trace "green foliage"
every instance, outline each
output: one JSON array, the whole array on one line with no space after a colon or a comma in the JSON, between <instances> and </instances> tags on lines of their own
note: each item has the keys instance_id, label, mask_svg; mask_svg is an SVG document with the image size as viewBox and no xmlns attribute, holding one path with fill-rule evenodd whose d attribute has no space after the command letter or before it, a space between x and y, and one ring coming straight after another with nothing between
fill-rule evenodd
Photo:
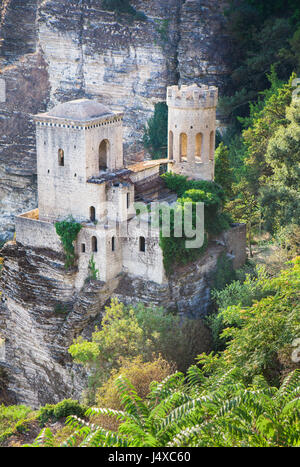
<instances>
[{"instance_id":1,"label":"green foliage","mask_svg":"<svg viewBox=\"0 0 300 467\"><path fill-rule=\"evenodd\" d=\"M69 352L76 361L88 367L92 372L90 380L90 390L86 397L93 399L96 389L107 380L112 370L120 368L123 359L132 359L140 355L145 362L153 360L153 356L161 354L163 358L170 362L174 362L178 367L186 370L198 353L210 350L210 333L201 320L182 320L177 316L167 313L161 308L145 307L141 304L135 309L128 307L114 299L106 309L101 324L103 329L94 331L91 342L80 337L69 347Z\"/></svg>"},{"instance_id":2,"label":"green foliage","mask_svg":"<svg viewBox=\"0 0 300 467\"><path fill-rule=\"evenodd\" d=\"M300 314L299 297L300 275L300 259L295 259L293 268L282 271L278 277L272 279L260 277L257 284L249 280L244 289L247 297L247 288L250 289L248 300L254 300L259 294L259 286L263 298L249 306L232 305L221 311L223 322L227 327L219 337L228 339L227 348L213 364L214 370L217 374L221 374L233 367L239 368L245 381L250 381L256 375L262 374L273 384L277 384L280 377L280 367L278 363L278 356L280 351L291 344L300 334ZM203 355L202 363L208 360Z\"/></svg>"},{"instance_id":3,"label":"green foliage","mask_svg":"<svg viewBox=\"0 0 300 467\"><path fill-rule=\"evenodd\" d=\"M24 405L18 405L8 406L0 405L0 443L4 442L7 439L14 434L26 431L28 425L35 415L31 408Z\"/></svg>"},{"instance_id":4,"label":"green foliage","mask_svg":"<svg viewBox=\"0 0 300 467\"><path fill-rule=\"evenodd\" d=\"M67 417L71 415L75 415L79 417L83 417L87 408L80 404L77 400L66 399L56 404L47 404L40 409L38 415L37 419L38 419L42 426L49 421L56 421L62 418Z\"/></svg>"},{"instance_id":5,"label":"green foliage","mask_svg":"<svg viewBox=\"0 0 300 467\"><path fill-rule=\"evenodd\" d=\"M219 290L223 289L226 285L230 283L236 278L234 269L233 268L232 259L228 257L224 252L218 259L217 262L217 266L215 274L214 272L213 283L213 287L215 290Z\"/></svg>"},{"instance_id":6,"label":"green foliage","mask_svg":"<svg viewBox=\"0 0 300 467\"><path fill-rule=\"evenodd\" d=\"M155 104L154 115L148 120L147 125L144 129L143 143L146 148L149 149L153 159L163 158L167 157L167 142L168 120L168 108L165 102L160 102Z\"/></svg>"},{"instance_id":7,"label":"green foliage","mask_svg":"<svg viewBox=\"0 0 300 467\"><path fill-rule=\"evenodd\" d=\"M299 27L300 9L292 7L292 1L286 6L281 2L280 8L276 7L274 2L266 2L252 2L245 0L233 0L227 12L228 19L226 32L231 40L227 58L232 70L231 77L226 86L226 97L220 100L221 111L234 121L237 116L249 116L249 105L258 99L260 93L268 87L267 72L273 67L281 80L287 80L293 71L297 71L299 52L296 32Z\"/></svg>"},{"instance_id":8,"label":"green foliage","mask_svg":"<svg viewBox=\"0 0 300 467\"><path fill-rule=\"evenodd\" d=\"M141 21L145 21L147 19L144 13L139 11L136 11L134 7L130 4L130 0L102 0L102 7L107 10L116 12L118 14L123 13L130 15L133 19Z\"/></svg>"},{"instance_id":9,"label":"green foliage","mask_svg":"<svg viewBox=\"0 0 300 467\"><path fill-rule=\"evenodd\" d=\"M282 227L292 224L299 225L300 213L300 197L299 193L300 173L299 167L300 159L300 106L297 101L286 109L286 115L287 125L281 125L273 134L269 140L266 155L266 161L272 169L272 175L265 182L261 190L261 197L260 201L262 208L262 213L265 219L267 229L272 232L276 232Z\"/></svg>"},{"instance_id":10,"label":"green foliage","mask_svg":"<svg viewBox=\"0 0 300 467\"><path fill-rule=\"evenodd\" d=\"M65 268L68 269L75 266L75 252L73 243L76 239L78 234L82 228L81 224L76 222L72 217L70 217L60 222L56 222L55 225L56 232L59 236L63 245L66 257L65 264Z\"/></svg>"},{"instance_id":11,"label":"green foliage","mask_svg":"<svg viewBox=\"0 0 300 467\"><path fill-rule=\"evenodd\" d=\"M205 232L212 235L216 235L229 228L230 217L221 210L225 199L225 194L221 186L213 182L201 180L188 180L187 177L167 172L161 176L165 182L167 187L178 195L177 205L171 211L170 219L171 221L171 233L170 237L163 236L161 231L160 241L160 245L163 251L164 259L164 266L167 273L170 273L174 264L186 264L196 259L203 254L207 246L207 235L205 235L202 247L198 248L186 248L186 241L189 240L185 235L176 238L174 226L177 211L181 211L182 227L182 231L184 234L184 203L189 203L193 204L192 219L192 225L194 230L201 220L197 216L195 206L197 202L204 202L204 228Z\"/></svg>"},{"instance_id":12,"label":"green foliage","mask_svg":"<svg viewBox=\"0 0 300 467\"><path fill-rule=\"evenodd\" d=\"M234 181L233 170L230 165L229 154L229 150L227 146L226 147L222 141L217 148L215 152L215 182L221 186L224 190L227 196L231 198L232 192L232 185Z\"/></svg>"},{"instance_id":13,"label":"green foliage","mask_svg":"<svg viewBox=\"0 0 300 467\"><path fill-rule=\"evenodd\" d=\"M148 398L143 400L129 380L120 375L114 382L124 410L116 410L104 408L92 408L87 411L87 416L109 416L121 422L117 432L105 429L101 426L80 420L76 417L69 417L68 424L74 432L61 446L71 446L78 445L84 447L159 447L163 446L176 447L186 446L193 447L219 447L238 446L242 447L299 446L300 441L299 434L300 409L299 394L300 372L295 371L288 376L279 389L267 387L263 380L259 379L250 388L240 383L234 373L225 374L216 384L209 389L202 385L203 375L199 368L193 367L189 370L189 385L184 385L184 375L177 373L160 383L152 383ZM51 445L51 433L43 431L32 446Z\"/></svg>"},{"instance_id":14,"label":"green foliage","mask_svg":"<svg viewBox=\"0 0 300 467\"><path fill-rule=\"evenodd\" d=\"M99 278L99 271L96 267L96 265L94 259L94 255L92 255L89 261L88 269L89 271L89 279L98 280Z\"/></svg>"},{"instance_id":15,"label":"green foliage","mask_svg":"<svg viewBox=\"0 0 300 467\"><path fill-rule=\"evenodd\" d=\"M229 280L225 288L224 287L214 288L211 295L217 307L217 311L208 316L207 321L211 329L214 347L215 350L223 350L225 345L225 340L219 337L224 329L223 312L229 307L250 307L256 301L273 293L273 289L270 287L269 278L264 268L262 267L256 267L256 274L251 274L247 273L245 278L243 281L237 280ZM223 274L222 276L223 267L220 272L220 279L222 280Z\"/></svg>"}]
</instances>

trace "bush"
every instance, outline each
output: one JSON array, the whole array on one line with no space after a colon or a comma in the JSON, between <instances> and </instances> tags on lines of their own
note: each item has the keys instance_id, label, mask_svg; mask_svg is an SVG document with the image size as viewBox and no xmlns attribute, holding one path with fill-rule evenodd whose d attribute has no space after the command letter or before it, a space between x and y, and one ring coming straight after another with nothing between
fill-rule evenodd
<instances>
[{"instance_id":1,"label":"bush","mask_svg":"<svg viewBox=\"0 0 300 467\"><path fill-rule=\"evenodd\" d=\"M161 176L168 188L176 193L179 197L175 208L171 210L170 219L171 217L171 233L170 237L165 237L160 234L160 245L163 252L165 272L170 273L174 264L186 264L200 257L206 249L208 243L206 234L205 233L203 246L199 248L186 248L186 240L192 240L184 236L176 237L174 231L175 210L182 210L182 230L184 233L184 203L193 203L192 225L195 230L198 222L195 205L199 202L204 202L204 229L207 234L216 235L229 228L230 220L230 216L222 211L223 204L225 200L225 194L222 187L213 182L201 180L188 180L185 176L174 174L169 172Z\"/></svg>"},{"instance_id":2,"label":"bush","mask_svg":"<svg viewBox=\"0 0 300 467\"><path fill-rule=\"evenodd\" d=\"M130 0L102 0L102 7L107 10L111 11L115 11L117 13L125 13L131 15L133 19L137 20L144 21L147 19L145 14L142 12L134 10L136 9L130 5Z\"/></svg>"},{"instance_id":3,"label":"bush","mask_svg":"<svg viewBox=\"0 0 300 467\"><path fill-rule=\"evenodd\" d=\"M76 239L78 234L82 227L81 223L77 223L71 216L65 220L60 222L55 222L55 227L56 231L60 238L66 255L65 266L66 269L74 267L75 263L75 252L73 243Z\"/></svg>"},{"instance_id":4,"label":"bush","mask_svg":"<svg viewBox=\"0 0 300 467\"><path fill-rule=\"evenodd\" d=\"M75 415L81 418L83 418L87 408L83 406L76 400L67 399L62 401L55 405L53 404L47 404L41 408L39 412L38 419L43 426L48 420L55 421L61 419L59 418L67 417L71 415Z\"/></svg>"},{"instance_id":5,"label":"bush","mask_svg":"<svg viewBox=\"0 0 300 467\"><path fill-rule=\"evenodd\" d=\"M175 369L173 365L169 363L160 356L151 362L143 362L142 357L138 356L132 360L123 360L121 367L117 370L113 370L111 375L107 382L102 387L97 390L96 397L98 407L110 408L116 410L122 409L122 403L115 384L115 380L120 376L126 377L135 388L139 397L145 400L150 391L149 385L154 381L160 382L173 373ZM118 427L119 423L110 417L106 417L102 415L93 420L95 422L100 423L103 428L116 431Z\"/></svg>"},{"instance_id":6,"label":"bush","mask_svg":"<svg viewBox=\"0 0 300 467\"><path fill-rule=\"evenodd\" d=\"M210 350L210 333L202 320L194 320L182 319L178 316L165 312L162 308L154 307L146 307L141 304L136 308L128 307L114 299L111 303L110 307L106 307L102 322L102 329L94 331L91 342L79 337L69 348L69 352L77 363L83 364L90 369L89 389L86 394L87 400L93 402L96 390L109 378L112 371L120 368L123 359L129 360L140 356L144 362L149 362L159 355L170 363L174 363L179 368L185 370L194 360L199 353Z\"/></svg>"}]
</instances>

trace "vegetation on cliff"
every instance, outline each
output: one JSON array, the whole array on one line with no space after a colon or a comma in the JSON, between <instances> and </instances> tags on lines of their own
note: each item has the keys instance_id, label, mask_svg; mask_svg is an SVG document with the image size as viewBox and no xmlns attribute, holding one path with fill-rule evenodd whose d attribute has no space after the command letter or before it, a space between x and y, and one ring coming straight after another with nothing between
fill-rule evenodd
<instances>
[{"instance_id":1,"label":"vegetation on cliff","mask_svg":"<svg viewBox=\"0 0 300 467\"><path fill-rule=\"evenodd\" d=\"M160 245L162 249L164 258L164 266L167 273L172 272L172 266L176 264L186 264L196 259L203 254L206 249L208 243L207 238L207 234L216 235L229 228L230 222L230 216L222 210L225 199L225 193L221 186L213 182L198 180L188 180L187 177L168 172L162 176L167 187L178 195L177 205L171 209L170 216L171 223L170 236L164 236L161 230L160 241ZM202 246L197 248L188 248L185 243L190 240L185 234L185 216L188 215L185 210L186 203L192 204L192 228L196 231L202 221L196 207L199 202L204 203L204 241ZM175 220L181 217L183 236L176 235L175 226Z\"/></svg>"},{"instance_id":2,"label":"vegetation on cliff","mask_svg":"<svg viewBox=\"0 0 300 467\"><path fill-rule=\"evenodd\" d=\"M256 282L250 283L248 278L242 291L244 307L238 300L240 295L231 285L216 297L222 308L218 309L227 327L221 331L220 337L225 339L224 350L215 354L200 354L197 359L198 364L190 366L185 375L180 372L173 373L160 382L164 372L170 373L171 368L161 362L162 370L159 374L155 359L151 368L155 370L158 382L152 381L147 391L138 376L146 375L149 364L143 365L141 357L115 370L99 392L98 405L88 409L84 418L71 416L67 419L68 431L61 445L66 446L153 446L257 446L261 447L276 446L300 446L300 380L299 349L295 348L295 338L300 335L300 310L298 293L300 282L300 259L298 258L276 278L270 279L261 275ZM49 429L44 429L32 446L55 446L56 438ZM108 409L108 400L112 405Z\"/></svg>"},{"instance_id":3,"label":"vegetation on cliff","mask_svg":"<svg viewBox=\"0 0 300 467\"><path fill-rule=\"evenodd\" d=\"M71 268L75 266L75 255L74 244L73 244L76 239L78 234L82 228L81 224L76 222L72 217L70 217L62 221L55 223L55 227L56 231L60 238L63 246L66 258L65 263L65 268L67 269Z\"/></svg>"}]
</instances>

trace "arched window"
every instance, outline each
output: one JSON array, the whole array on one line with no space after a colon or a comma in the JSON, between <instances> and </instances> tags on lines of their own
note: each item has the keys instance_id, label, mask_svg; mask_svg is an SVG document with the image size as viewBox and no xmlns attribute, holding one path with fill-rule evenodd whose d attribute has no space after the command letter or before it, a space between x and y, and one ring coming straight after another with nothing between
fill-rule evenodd
<instances>
[{"instance_id":1,"label":"arched window","mask_svg":"<svg viewBox=\"0 0 300 467\"><path fill-rule=\"evenodd\" d=\"M99 170L106 170L107 168L108 157L109 147L109 141L105 139L105 140L102 141L99 146Z\"/></svg>"},{"instance_id":2,"label":"arched window","mask_svg":"<svg viewBox=\"0 0 300 467\"><path fill-rule=\"evenodd\" d=\"M58 151L58 162L59 166L64 166L64 153L63 149L60 148Z\"/></svg>"},{"instance_id":3,"label":"arched window","mask_svg":"<svg viewBox=\"0 0 300 467\"><path fill-rule=\"evenodd\" d=\"M141 236L139 239L139 251L141 252L145 252L145 238Z\"/></svg>"},{"instance_id":4,"label":"arched window","mask_svg":"<svg viewBox=\"0 0 300 467\"><path fill-rule=\"evenodd\" d=\"M187 136L185 133L181 133L180 136L180 159L182 160L186 160L187 156Z\"/></svg>"},{"instance_id":5,"label":"arched window","mask_svg":"<svg viewBox=\"0 0 300 467\"><path fill-rule=\"evenodd\" d=\"M201 159L202 155L203 140L203 136L202 133L198 133L196 136L196 147L195 156L200 159Z\"/></svg>"},{"instance_id":6,"label":"arched window","mask_svg":"<svg viewBox=\"0 0 300 467\"><path fill-rule=\"evenodd\" d=\"M210 144L209 159L212 160L213 160L215 147L215 135L214 131L211 131L210 136Z\"/></svg>"},{"instance_id":7,"label":"arched window","mask_svg":"<svg viewBox=\"0 0 300 467\"><path fill-rule=\"evenodd\" d=\"M90 219L93 223L94 222L96 218L96 214L95 207L91 206L90 209Z\"/></svg>"},{"instance_id":8,"label":"arched window","mask_svg":"<svg viewBox=\"0 0 300 467\"><path fill-rule=\"evenodd\" d=\"M97 248L97 239L94 235L91 240L92 246L92 252L96 252L98 251Z\"/></svg>"},{"instance_id":9,"label":"arched window","mask_svg":"<svg viewBox=\"0 0 300 467\"><path fill-rule=\"evenodd\" d=\"M115 237L112 237L112 251L115 251Z\"/></svg>"},{"instance_id":10,"label":"arched window","mask_svg":"<svg viewBox=\"0 0 300 467\"><path fill-rule=\"evenodd\" d=\"M173 160L173 132L171 131L169 131L169 159Z\"/></svg>"}]
</instances>

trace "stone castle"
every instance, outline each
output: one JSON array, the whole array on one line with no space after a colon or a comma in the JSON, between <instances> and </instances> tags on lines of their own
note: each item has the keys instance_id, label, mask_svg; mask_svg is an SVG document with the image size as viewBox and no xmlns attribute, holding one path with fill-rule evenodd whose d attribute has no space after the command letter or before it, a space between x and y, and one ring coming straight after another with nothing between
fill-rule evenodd
<instances>
[{"instance_id":1,"label":"stone castle","mask_svg":"<svg viewBox=\"0 0 300 467\"><path fill-rule=\"evenodd\" d=\"M62 247L54 227L54 222L71 216L83 225L76 242L76 254L78 258L78 273L75 288L81 288L88 274L89 263L92 255L101 281L106 282L124 272L161 284L166 281L162 252L159 246L159 234L149 236L148 222L137 222L133 202L139 200L148 203L156 201L174 201L174 196L164 189L159 176L162 167L166 166L175 173L182 174L195 179L213 180L216 121L217 88L213 86L172 86L167 88L167 102L169 111L168 146L168 159L144 161L125 166L123 160L122 113L115 113L95 100L81 99L59 104L48 112L35 116L37 145L38 209L19 215L16 219L16 241L26 247L48 247L59 252Z\"/></svg>"},{"instance_id":2,"label":"stone castle","mask_svg":"<svg viewBox=\"0 0 300 467\"><path fill-rule=\"evenodd\" d=\"M210 291L221 254L229 256L235 269L241 267L246 259L245 225L235 225L215 238L210 236L207 248L202 256L188 265L176 266L170 275L165 274L158 232L149 236L148 221L141 217L138 223L133 202L141 201L146 205L154 201L175 202L177 197L166 188L159 174L165 169L197 179L213 180L217 92L215 87L193 85L167 88L167 101L169 108L168 159L142 161L126 166L123 161L122 140L122 113L114 113L97 101L84 99L59 104L47 113L36 115L38 186L38 208L15 217L16 241L7 242L1 251L4 263L0 278L0 366L7 376L6 387L15 402L38 407L47 403L55 403L67 397L78 398L87 383L85 372L73 362L67 349L80 334L88 339L101 320L104 307L114 296L126 304L146 303L193 317L202 317L207 314L210 304ZM75 242L78 267L65 271L63 247L55 228L55 222L66 218L71 215L82 227ZM86 280L89 274L89 262L93 256L100 280ZM204 342L202 351L209 351Z\"/></svg>"}]
</instances>

